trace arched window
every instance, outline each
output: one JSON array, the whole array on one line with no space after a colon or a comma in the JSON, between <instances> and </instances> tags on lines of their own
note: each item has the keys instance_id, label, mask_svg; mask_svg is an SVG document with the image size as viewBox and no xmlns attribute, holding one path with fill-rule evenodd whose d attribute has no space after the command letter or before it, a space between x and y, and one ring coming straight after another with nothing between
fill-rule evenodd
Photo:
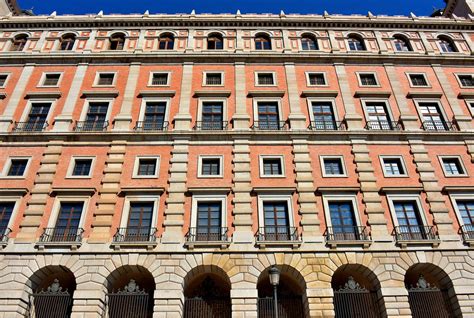
<instances>
[{"instance_id":1,"label":"arched window","mask_svg":"<svg viewBox=\"0 0 474 318\"><path fill-rule=\"evenodd\" d=\"M257 34L255 38L255 49L258 50L270 50L272 49L271 40L268 35L264 34Z\"/></svg>"},{"instance_id":2,"label":"arched window","mask_svg":"<svg viewBox=\"0 0 474 318\"><path fill-rule=\"evenodd\" d=\"M112 50L122 50L124 49L125 39L125 35L122 33L114 33L110 38L110 44L109 49Z\"/></svg>"},{"instance_id":3,"label":"arched window","mask_svg":"<svg viewBox=\"0 0 474 318\"><path fill-rule=\"evenodd\" d=\"M440 48L441 52L447 53L456 52L457 52L457 50L454 43L450 38L443 36L439 36L438 39L438 44Z\"/></svg>"},{"instance_id":4,"label":"arched window","mask_svg":"<svg viewBox=\"0 0 474 318\"><path fill-rule=\"evenodd\" d=\"M28 36L25 34L20 34L22 35L17 35L12 41L12 45L10 49L10 51L16 51L18 52L23 51L26 46L26 44L28 40Z\"/></svg>"},{"instance_id":5,"label":"arched window","mask_svg":"<svg viewBox=\"0 0 474 318\"><path fill-rule=\"evenodd\" d=\"M75 43L76 37L74 34L66 34L61 38L60 49L60 50L65 51L69 51L73 49Z\"/></svg>"},{"instance_id":6,"label":"arched window","mask_svg":"<svg viewBox=\"0 0 474 318\"><path fill-rule=\"evenodd\" d=\"M174 37L172 34L166 33L167 34L162 34L159 39L159 49L162 50L173 50L174 48Z\"/></svg>"},{"instance_id":7,"label":"arched window","mask_svg":"<svg viewBox=\"0 0 474 318\"><path fill-rule=\"evenodd\" d=\"M318 50L318 46L316 38L312 35L303 35L301 41L302 50Z\"/></svg>"},{"instance_id":8,"label":"arched window","mask_svg":"<svg viewBox=\"0 0 474 318\"><path fill-rule=\"evenodd\" d=\"M365 51L366 49L364 42L362 38L356 35L350 35L348 38L348 43L350 52L351 51Z\"/></svg>"},{"instance_id":9,"label":"arched window","mask_svg":"<svg viewBox=\"0 0 474 318\"><path fill-rule=\"evenodd\" d=\"M219 50L223 49L223 39L222 35L217 33L213 33L208 36L207 43L207 49L210 50Z\"/></svg>"},{"instance_id":10,"label":"arched window","mask_svg":"<svg viewBox=\"0 0 474 318\"><path fill-rule=\"evenodd\" d=\"M404 37L399 35L395 35L393 38L393 43L396 51L399 52L405 52L412 51L412 48L408 40Z\"/></svg>"}]
</instances>

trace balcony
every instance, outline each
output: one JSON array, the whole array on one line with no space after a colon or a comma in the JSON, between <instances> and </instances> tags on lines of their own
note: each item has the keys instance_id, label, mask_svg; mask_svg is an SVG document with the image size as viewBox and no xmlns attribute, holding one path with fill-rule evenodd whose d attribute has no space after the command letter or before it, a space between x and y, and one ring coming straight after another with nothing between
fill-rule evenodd
<instances>
[{"instance_id":1,"label":"balcony","mask_svg":"<svg viewBox=\"0 0 474 318\"><path fill-rule=\"evenodd\" d=\"M295 248L302 244L300 236L296 227L280 226L267 226L259 228L259 230L256 234L257 245L263 248L268 245L274 245L278 246L285 245L290 245Z\"/></svg>"},{"instance_id":2,"label":"balcony","mask_svg":"<svg viewBox=\"0 0 474 318\"><path fill-rule=\"evenodd\" d=\"M75 127L75 131L78 132L97 132L106 131L108 126L109 126L109 122L107 121L76 121Z\"/></svg>"},{"instance_id":3,"label":"balcony","mask_svg":"<svg viewBox=\"0 0 474 318\"><path fill-rule=\"evenodd\" d=\"M290 127L288 127L288 123L285 121L254 121L254 123L252 127L250 127L254 130L286 130Z\"/></svg>"},{"instance_id":4,"label":"balcony","mask_svg":"<svg viewBox=\"0 0 474 318\"><path fill-rule=\"evenodd\" d=\"M369 130L386 131L398 131L403 130L403 127L400 121L386 121L380 120L378 121L367 121L365 128L365 129Z\"/></svg>"},{"instance_id":5,"label":"balcony","mask_svg":"<svg viewBox=\"0 0 474 318\"><path fill-rule=\"evenodd\" d=\"M185 237L186 241L185 244L188 248L192 249L196 246L221 246L221 248L225 248L230 245L230 241L228 235L228 227L203 227L201 228L191 227Z\"/></svg>"},{"instance_id":6,"label":"balcony","mask_svg":"<svg viewBox=\"0 0 474 318\"><path fill-rule=\"evenodd\" d=\"M464 242L469 245L472 246L474 245L474 225L472 224L468 225L465 225L461 226L461 232Z\"/></svg>"},{"instance_id":7,"label":"balcony","mask_svg":"<svg viewBox=\"0 0 474 318\"><path fill-rule=\"evenodd\" d=\"M15 122L12 131L15 132L41 132L45 130L49 125L48 122L44 121L46 122Z\"/></svg>"},{"instance_id":8,"label":"balcony","mask_svg":"<svg viewBox=\"0 0 474 318\"><path fill-rule=\"evenodd\" d=\"M121 246L136 247L145 247L148 249L153 249L157 244L156 238L157 229L153 227L152 228L144 227L126 227L122 228L118 228L116 233L113 238L112 246L116 249L120 249Z\"/></svg>"},{"instance_id":9,"label":"balcony","mask_svg":"<svg viewBox=\"0 0 474 318\"><path fill-rule=\"evenodd\" d=\"M371 243L371 237L368 228L365 226L333 226L327 228L325 235L327 244L332 248L338 245L362 245L365 247L369 247Z\"/></svg>"},{"instance_id":10,"label":"balcony","mask_svg":"<svg viewBox=\"0 0 474 318\"><path fill-rule=\"evenodd\" d=\"M431 120L427 121L423 121L422 128L426 131L435 131L433 132L440 131L457 131L459 130L457 125L456 125L455 121L450 121L438 120L436 121Z\"/></svg>"},{"instance_id":11,"label":"balcony","mask_svg":"<svg viewBox=\"0 0 474 318\"><path fill-rule=\"evenodd\" d=\"M169 125L168 121L161 122L147 121L138 121L134 129L136 131L144 131L148 132L159 131L163 131L168 130Z\"/></svg>"},{"instance_id":12,"label":"balcony","mask_svg":"<svg viewBox=\"0 0 474 318\"><path fill-rule=\"evenodd\" d=\"M197 121L194 127L194 130L226 130L228 127L228 121Z\"/></svg>"},{"instance_id":13,"label":"balcony","mask_svg":"<svg viewBox=\"0 0 474 318\"><path fill-rule=\"evenodd\" d=\"M330 131L347 130L346 123L343 121L312 121L309 126L308 129L318 131Z\"/></svg>"},{"instance_id":14,"label":"balcony","mask_svg":"<svg viewBox=\"0 0 474 318\"><path fill-rule=\"evenodd\" d=\"M72 249L76 249L81 246L82 239L82 235L84 231L82 228L60 227L55 227L51 228L45 228L42 234L39 239L37 245L40 249L44 249L45 246L62 246L69 247Z\"/></svg>"},{"instance_id":15,"label":"balcony","mask_svg":"<svg viewBox=\"0 0 474 318\"><path fill-rule=\"evenodd\" d=\"M11 233L11 229L9 228L1 228L0 231L0 248L2 248L6 246L8 242L9 238L9 234Z\"/></svg>"},{"instance_id":16,"label":"balcony","mask_svg":"<svg viewBox=\"0 0 474 318\"><path fill-rule=\"evenodd\" d=\"M408 245L427 245L438 246L440 241L437 231L436 226L427 226L410 225L406 226L399 226L395 227L392 235L394 235L397 244L405 247Z\"/></svg>"}]
</instances>

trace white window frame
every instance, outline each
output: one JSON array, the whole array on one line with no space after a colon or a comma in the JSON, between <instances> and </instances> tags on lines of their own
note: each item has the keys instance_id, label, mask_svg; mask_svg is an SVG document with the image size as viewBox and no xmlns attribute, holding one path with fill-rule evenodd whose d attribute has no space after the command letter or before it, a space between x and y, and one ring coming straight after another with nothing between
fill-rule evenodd
<instances>
[{"instance_id":1,"label":"white window frame","mask_svg":"<svg viewBox=\"0 0 474 318\"><path fill-rule=\"evenodd\" d=\"M71 179L89 179L92 177L95 164L96 158L95 156L72 156L69 164L66 176L66 178ZM76 163L77 159L81 160L82 159L89 159L91 160L91 164L89 172L90 173L86 176L77 176L72 174L74 170Z\"/></svg>"},{"instance_id":2,"label":"white window frame","mask_svg":"<svg viewBox=\"0 0 474 318\"><path fill-rule=\"evenodd\" d=\"M227 121L227 98L204 97L203 97L198 98L198 106L197 121L200 122L202 121L202 117L203 103L206 102L217 102L222 103L223 107L223 121Z\"/></svg>"},{"instance_id":3,"label":"white window frame","mask_svg":"<svg viewBox=\"0 0 474 318\"><path fill-rule=\"evenodd\" d=\"M377 75L377 72L365 71L358 71L356 73L358 81L359 87L381 87L380 82ZM362 75L374 75L375 81L376 81L376 85L362 85L361 76Z\"/></svg>"},{"instance_id":4,"label":"white window frame","mask_svg":"<svg viewBox=\"0 0 474 318\"><path fill-rule=\"evenodd\" d=\"M79 121L85 121L88 111L90 107L90 103L99 102L106 102L108 103L108 107L106 116L105 121L109 121L111 113L113 106L114 99L108 98L91 98L85 100L83 109L82 109Z\"/></svg>"},{"instance_id":5,"label":"white window frame","mask_svg":"<svg viewBox=\"0 0 474 318\"><path fill-rule=\"evenodd\" d=\"M420 195L416 194L388 194L386 195L392 220L395 227L399 226L398 220L396 215L394 201L414 201L417 207L420 218L423 224L420 225L424 226L428 226L427 218L424 210L422 206L421 201Z\"/></svg>"},{"instance_id":6,"label":"white window frame","mask_svg":"<svg viewBox=\"0 0 474 318\"><path fill-rule=\"evenodd\" d=\"M469 113L470 111L472 117L474 117L474 99L466 99L465 101L466 105L469 110ZM472 103L472 107L471 105Z\"/></svg>"},{"instance_id":7,"label":"white window frame","mask_svg":"<svg viewBox=\"0 0 474 318\"><path fill-rule=\"evenodd\" d=\"M373 102L378 103L383 103L385 106L386 113L389 121L394 122L395 121L391 110L390 104L388 99L382 99L368 98L364 98L360 100L362 101L361 102L364 114L365 117L367 122L370 121L369 116L367 110L367 103Z\"/></svg>"},{"instance_id":8,"label":"white window frame","mask_svg":"<svg viewBox=\"0 0 474 318\"><path fill-rule=\"evenodd\" d=\"M416 98L418 99L413 99L413 100L421 122L423 123L425 121L419 105L421 103L436 103L438 106L439 111L443 118L442 119L444 122L449 121L449 120L440 99L428 99L430 98L424 99L420 99Z\"/></svg>"},{"instance_id":9,"label":"white window frame","mask_svg":"<svg viewBox=\"0 0 474 318\"><path fill-rule=\"evenodd\" d=\"M457 80L460 87L461 88L474 88L474 86L466 86L462 85L462 83L459 77L460 76L471 76L474 82L474 74L470 73L456 73L454 74Z\"/></svg>"},{"instance_id":10,"label":"white window frame","mask_svg":"<svg viewBox=\"0 0 474 318\"><path fill-rule=\"evenodd\" d=\"M123 228L127 227L128 220L130 212L131 203L136 202L153 202L153 208L151 224L151 228L157 228L158 208L159 210L160 195L130 195L125 197L119 228Z\"/></svg>"},{"instance_id":11,"label":"white window frame","mask_svg":"<svg viewBox=\"0 0 474 318\"><path fill-rule=\"evenodd\" d=\"M37 87L50 88L60 87L60 85L62 81L63 76L63 72L43 72ZM58 81L57 81L56 85L45 85L45 82L47 75L59 75Z\"/></svg>"},{"instance_id":12,"label":"white window frame","mask_svg":"<svg viewBox=\"0 0 474 318\"><path fill-rule=\"evenodd\" d=\"M117 76L118 71L97 71L95 77L93 87L114 87L116 86ZM100 85L99 83L100 75L102 75L103 74L112 74L114 75L113 82L111 85Z\"/></svg>"},{"instance_id":13,"label":"white window frame","mask_svg":"<svg viewBox=\"0 0 474 318\"><path fill-rule=\"evenodd\" d=\"M164 120L165 122L169 121L169 111L171 102L171 98L166 98L144 97L142 99L140 108L139 117L138 121L144 121L146 109L146 104L149 102L164 102L166 103L165 116Z\"/></svg>"},{"instance_id":14,"label":"white window frame","mask_svg":"<svg viewBox=\"0 0 474 318\"><path fill-rule=\"evenodd\" d=\"M333 105L331 105L334 117L334 119L337 123L338 119L339 121L336 106L335 108L336 102L335 98L331 97L308 97L307 99L307 103L308 111L311 122L315 121L314 115L312 107L312 102L329 102Z\"/></svg>"},{"instance_id":15,"label":"white window frame","mask_svg":"<svg viewBox=\"0 0 474 318\"><path fill-rule=\"evenodd\" d=\"M221 227L226 229L227 225L227 195L207 195L203 194L203 195L192 195L191 214L191 221L190 228L197 228L197 223L198 203L203 201L208 202L221 202Z\"/></svg>"},{"instance_id":16,"label":"white window frame","mask_svg":"<svg viewBox=\"0 0 474 318\"><path fill-rule=\"evenodd\" d=\"M71 202L83 202L83 208L81 213L81 217L79 223L79 228L83 228L85 221L86 217L86 213L88 210L89 203L91 196L73 196L69 195L61 196L56 197L54 201L50 216L49 218L47 228L54 228L56 225L60 210L61 204L63 201L64 203Z\"/></svg>"},{"instance_id":17,"label":"white window frame","mask_svg":"<svg viewBox=\"0 0 474 318\"><path fill-rule=\"evenodd\" d=\"M259 223L258 227L261 228L265 227L264 219L264 211L263 207L264 203L265 202L286 201L287 205L289 227L296 227L295 224L293 208L293 198L291 194L282 195L264 194L260 194L257 199L258 203L258 219Z\"/></svg>"},{"instance_id":18,"label":"white window frame","mask_svg":"<svg viewBox=\"0 0 474 318\"><path fill-rule=\"evenodd\" d=\"M1 178L14 179L24 179L26 175L27 175L32 161L32 157L30 156L10 156L12 157L8 157L2 172ZM10 169L12 164L12 160L16 160L14 159L27 159L28 161L24 172L22 176L8 176L8 173Z\"/></svg>"},{"instance_id":19,"label":"white window frame","mask_svg":"<svg viewBox=\"0 0 474 318\"><path fill-rule=\"evenodd\" d=\"M427 76L426 73L422 72L407 72L404 74L406 74L409 84L411 88L430 88L432 87L430 82L429 81ZM414 85L410 76L412 75L422 75L424 78L427 84L426 86L420 86Z\"/></svg>"},{"instance_id":20,"label":"white window frame","mask_svg":"<svg viewBox=\"0 0 474 318\"><path fill-rule=\"evenodd\" d=\"M260 178L283 178L286 176L284 155L270 155L264 154L266 155L259 155ZM281 168L282 174L276 175L267 175L263 172L265 172L264 167L264 160L267 159L279 159L280 161Z\"/></svg>"},{"instance_id":21,"label":"white window frame","mask_svg":"<svg viewBox=\"0 0 474 318\"><path fill-rule=\"evenodd\" d=\"M144 179L157 178L159 177L160 165L160 156L154 156L140 155L135 157L132 175L132 179ZM155 173L152 175L140 175L138 174L139 170L139 164L141 159L155 159L156 161Z\"/></svg>"},{"instance_id":22,"label":"white window frame","mask_svg":"<svg viewBox=\"0 0 474 318\"><path fill-rule=\"evenodd\" d=\"M396 178L405 177L403 178L409 177L408 173L404 159L404 157L400 155L379 155L379 158L381 166L382 171L385 178ZM404 173L399 175L393 175L387 174L386 170L385 169L385 164L384 160L387 159L398 159L402 168Z\"/></svg>"},{"instance_id":23,"label":"white window frame","mask_svg":"<svg viewBox=\"0 0 474 318\"><path fill-rule=\"evenodd\" d=\"M319 156L320 160L321 172L323 177L326 178L344 178L348 177L347 172L347 170L345 164L344 156L342 155L321 155ZM327 159L339 159L341 163L343 171L343 174L335 175L330 175L326 174L324 160Z\"/></svg>"},{"instance_id":24,"label":"white window frame","mask_svg":"<svg viewBox=\"0 0 474 318\"><path fill-rule=\"evenodd\" d=\"M148 87L166 87L170 86L171 78L171 72L169 71L151 71L149 74ZM166 85L153 85L153 78L154 74L167 74L167 81Z\"/></svg>"},{"instance_id":25,"label":"white window frame","mask_svg":"<svg viewBox=\"0 0 474 318\"><path fill-rule=\"evenodd\" d=\"M56 105L57 99L44 99L36 98L34 99L29 99L21 117L20 122L26 122L31 110L33 104L38 103L50 103L51 105L48 114L45 121L49 123L51 117L54 112L54 109Z\"/></svg>"},{"instance_id":26,"label":"white window frame","mask_svg":"<svg viewBox=\"0 0 474 318\"><path fill-rule=\"evenodd\" d=\"M459 223L461 226L465 225L462 219L462 216L459 210L458 203L457 205L457 200L474 200L474 194L472 193L458 193L454 194L452 192L449 196L451 202L455 212L457 218Z\"/></svg>"},{"instance_id":27,"label":"white window frame","mask_svg":"<svg viewBox=\"0 0 474 318\"><path fill-rule=\"evenodd\" d=\"M21 204L22 197L18 196L7 196L3 197L3 195L0 199L0 202L4 203L8 203L10 202L14 203L13 210L7 226L8 229L12 229L13 225L14 225L15 219L19 210Z\"/></svg>"},{"instance_id":28,"label":"white window frame","mask_svg":"<svg viewBox=\"0 0 474 318\"><path fill-rule=\"evenodd\" d=\"M356 226L363 226L361 216L359 212L357 195L345 194L335 195L323 195L323 201L324 213L326 220L326 227L332 227L331 216L329 206L329 202L347 202L347 201L351 202L353 209L354 217L356 222Z\"/></svg>"},{"instance_id":29,"label":"white window frame","mask_svg":"<svg viewBox=\"0 0 474 318\"><path fill-rule=\"evenodd\" d=\"M222 155L199 155L198 158L198 173L197 177L200 178L207 178L205 179L214 178L223 178L224 172L223 168L224 156ZM204 159L218 159L219 161L219 174L217 175L204 175L202 170L203 160Z\"/></svg>"},{"instance_id":30,"label":"white window frame","mask_svg":"<svg viewBox=\"0 0 474 318\"><path fill-rule=\"evenodd\" d=\"M223 87L225 84L225 72L223 71L203 71L202 80L202 86L205 87ZM220 74L221 78L221 84L217 85L207 84L207 75L210 74Z\"/></svg>"},{"instance_id":31,"label":"white window frame","mask_svg":"<svg viewBox=\"0 0 474 318\"><path fill-rule=\"evenodd\" d=\"M274 98L258 97L254 97L253 100L254 121L259 121L258 107L258 103L264 102L268 102L277 103L279 119L279 123L283 121L283 118L281 102L281 98Z\"/></svg>"},{"instance_id":32,"label":"white window frame","mask_svg":"<svg viewBox=\"0 0 474 318\"><path fill-rule=\"evenodd\" d=\"M7 72L1 72L0 75L6 75L6 78L4 84L0 86L0 88L5 88L8 84L9 81L11 77L11 73Z\"/></svg>"},{"instance_id":33,"label":"white window frame","mask_svg":"<svg viewBox=\"0 0 474 318\"><path fill-rule=\"evenodd\" d=\"M327 73L325 72L312 71L308 71L306 72L305 73L306 79L306 83L308 87L328 87L329 85L327 77ZM311 85L310 82L310 75L312 75L313 74L321 74L324 78L325 84L323 85Z\"/></svg>"},{"instance_id":34,"label":"white window frame","mask_svg":"<svg viewBox=\"0 0 474 318\"><path fill-rule=\"evenodd\" d=\"M469 176L466 169L461 156L457 155L438 155L438 159L442 169L443 173L446 178L466 177L468 177ZM461 168L463 173L461 173L457 175L452 175L447 173L444 166L444 159L457 159Z\"/></svg>"},{"instance_id":35,"label":"white window frame","mask_svg":"<svg viewBox=\"0 0 474 318\"><path fill-rule=\"evenodd\" d=\"M260 70L254 72L254 79L255 87L273 87L277 86L277 81L276 72L272 71L266 71ZM271 74L273 78L273 83L272 85L264 84L259 84L258 77L259 74Z\"/></svg>"}]
</instances>

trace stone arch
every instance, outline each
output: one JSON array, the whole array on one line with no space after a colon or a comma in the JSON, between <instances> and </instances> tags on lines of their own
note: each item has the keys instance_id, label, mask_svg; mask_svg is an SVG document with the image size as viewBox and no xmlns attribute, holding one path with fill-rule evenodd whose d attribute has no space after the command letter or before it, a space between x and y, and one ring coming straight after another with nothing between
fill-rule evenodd
<instances>
[{"instance_id":1,"label":"stone arch","mask_svg":"<svg viewBox=\"0 0 474 318\"><path fill-rule=\"evenodd\" d=\"M118 267L107 276L105 283L106 288L108 292L112 292L123 288L132 278L136 281L139 286L147 290L154 291L156 283L154 278L151 272L144 267L140 265L123 265Z\"/></svg>"}]
</instances>

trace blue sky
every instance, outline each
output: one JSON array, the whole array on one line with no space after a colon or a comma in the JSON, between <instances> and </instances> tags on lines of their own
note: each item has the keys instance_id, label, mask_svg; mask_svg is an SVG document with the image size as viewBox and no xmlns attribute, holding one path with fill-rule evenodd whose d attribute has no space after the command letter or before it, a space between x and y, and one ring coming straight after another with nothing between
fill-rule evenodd
<instances>
[{"instance_id":1,"label":"blue sky","mask_svg":"<svg viewBox=\"0 0 474 318\"><path fill-rule=\"evenodd\" d=\"M434 7L443 9L444 5L443 0L218 0L97 0L17 0L23 9L33 9L36 14L48 14L55 10L60 14L68 13L73 14L96 13L102 10L106 13L142 13L148 9L151 13L189 13L193 8L198 13L234 13L239 9L244 13L279 13L282 9L287 13L314 13L321 14L325 10L330 13L353 14L366 14L368 10L375 14L400 15L408 15L411 11L418 15L428 15L432 12Z\"/></svg>"}]
</instances>

